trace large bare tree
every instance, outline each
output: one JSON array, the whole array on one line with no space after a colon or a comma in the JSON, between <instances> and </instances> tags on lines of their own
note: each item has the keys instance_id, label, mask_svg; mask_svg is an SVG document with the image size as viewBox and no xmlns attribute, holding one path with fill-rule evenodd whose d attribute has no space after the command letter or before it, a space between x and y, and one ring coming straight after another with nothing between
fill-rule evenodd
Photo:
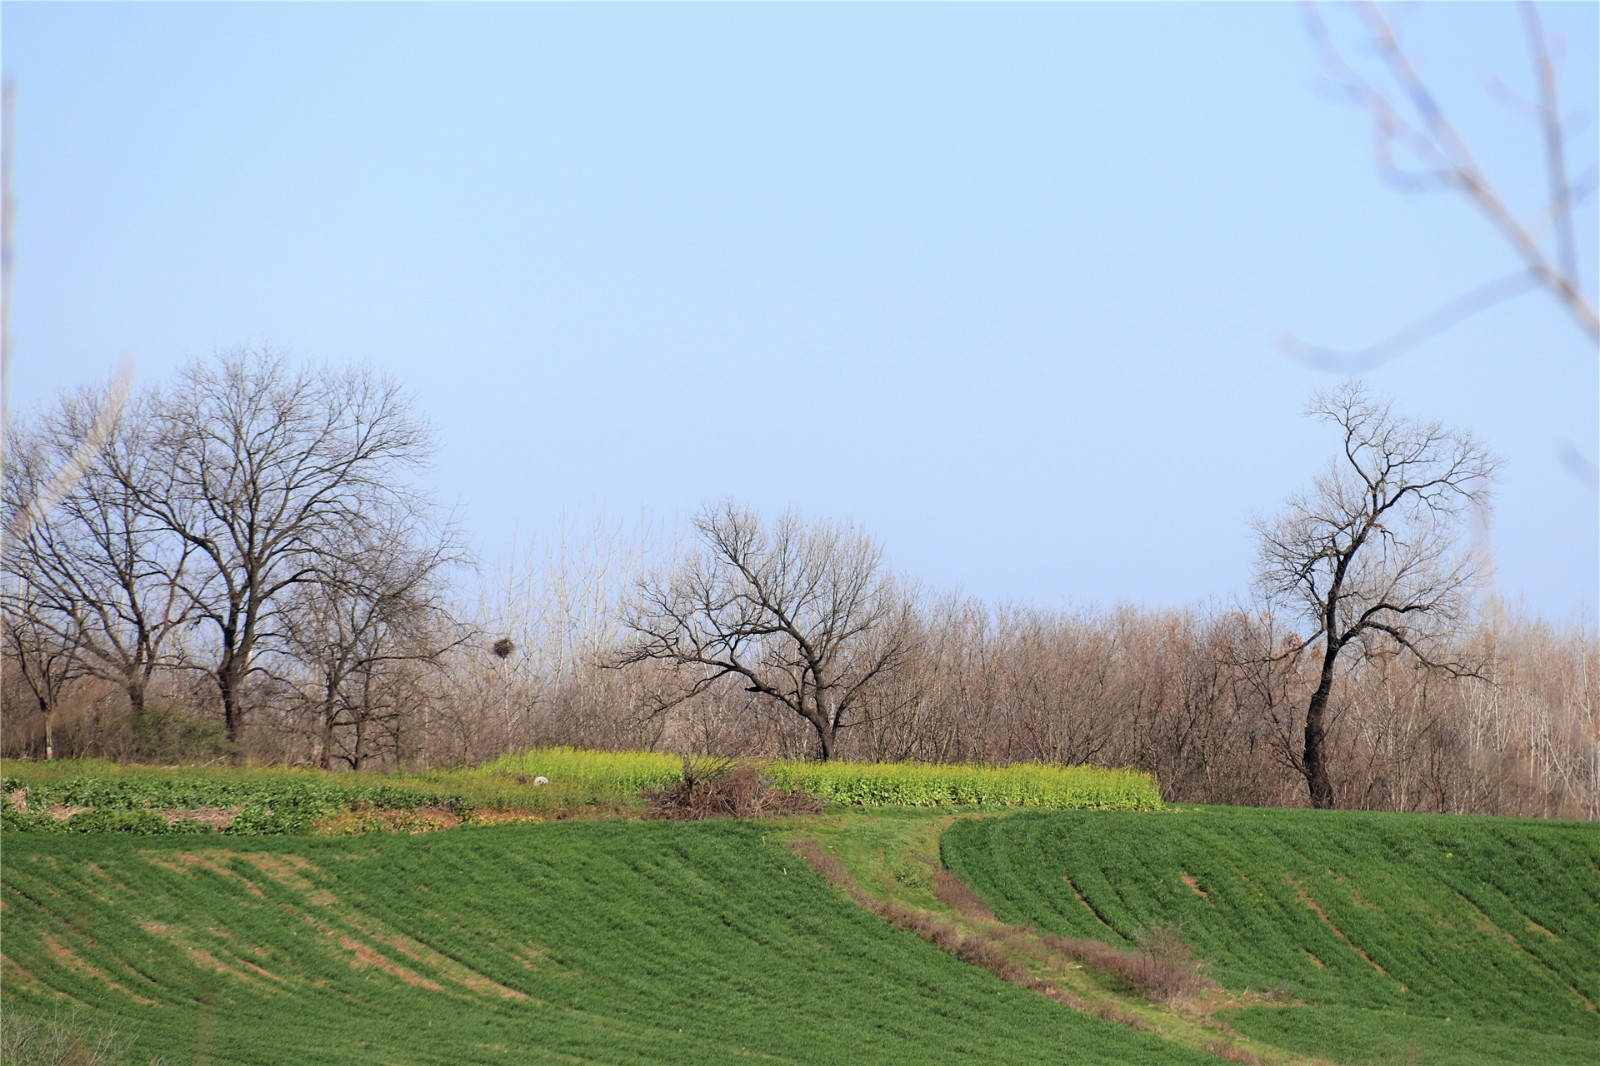
<instances>
[{"instance_id":1,"label":"large bare tree","mask_svg":"<svg viewBox=\"0 0 1600 1066\"><path fill-rule=\"evenodd\" d=\"M181 583L198 617L215 638L215 662L208 670L218 686L229 740L239 737L245 687L261 656L287 646L289 617L285 609L297 587L337 579L334 563L353 545L379 543L374 527L391 515L415 513L431 506L424 496L406 486L406 475L432 456L431 433L398 383L366 368L339 369L299 367L272 350L240 349L188 365L175 387L161 396L154 415L157 448L164 458L151 469L160 475L141 486L144 512L191 549L190 561Z\"/></svg>"},{"instance_id":2,"label":"large bare tree","mask_svg":"<svg viewBox=\"0 0 1600 1066\"><path fill-rule=\"evenodd\" d=\"M654 710L661 712L726 681L741 683L748 691L780 705L811 724L822 760L834 756L839 732L857 722L874 688L907 661L914 629L912 606L885 566L880 546L851 527L822 523L808 525L790 512L768 528L755 513L728 502L702 511L693 521L700 543L668 576L641 580L638 601L625 621L634 635L618 659L622 665L661 661L677 665L682 686L655 695Z\"/></svg>"},{"instance_id":3,"label":"large bare tree","mask_svg":"<svg viewBox=\"0 0 1600 1066\"><path fill-rule=\"evenodd\" d=\"M1306 413L1340 428L1343 449L1309 493L1291 498L1280 516L1255 523L1259 539L1257 587L1271 602L1283 605L1310 625L1310 634L1284 648L1285 655L1320 646L1318 681L1306 708L1299 765L1313 805L1325 809L1337 803L1326 751L1330 696L1340 658L1368 655L1381 648L1397 649L1427 667L1459 675L1475 672L1455 654L1455 637L1470 608L1479 577L1478 556L1463 540L1462 518L1486 507L1497 461L1472 434L1395 414L1389 402L1371 396L1358 381L1315 393Z\"/></svg>"}]
</instances>

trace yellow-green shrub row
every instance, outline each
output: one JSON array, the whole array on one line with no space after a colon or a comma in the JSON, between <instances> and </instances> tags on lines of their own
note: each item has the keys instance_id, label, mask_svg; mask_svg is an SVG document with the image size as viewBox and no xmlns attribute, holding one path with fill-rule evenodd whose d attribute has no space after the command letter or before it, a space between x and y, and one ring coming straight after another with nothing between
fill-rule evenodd
<instances>
[{"instance_id":1,"label":"yellow-green shrub row","mask_svg":"<svg viewBox=\"0 0 1600 1066\"><path fill-rule=\"evenodd\" d=\"M1158 786L1150 774L1130 769L1024 764L1001 767L955 764L817 762L796 760L767 763L767 772L778 787L802 790L831 802L868 806L1014 806L1059 809L1155 809L1162 806ZM656 788L679 780L683 764L680 756L643 752L608 753L559 747L532 750L498 759L480 768L489 773L547 777L552 783L600 790Z\"/></svg>"},{"instance_id":2,"label":"yellow-green shrub row","mask_svg":"<svg viewBox=\"0 0 1600 1066\"><path fill-rule=\"evenodd\" d=\"M1156 809L1162 806L1159 789L1151 774L1129 769L1023 764L1001 767L951 764L786 762L772 765L773 781L785 787L798 788L831 801L861 805L932 806L1014 806L1059 809Z\"/></svg>"},{"instance_id":3,"label":"yellow-green shrub row","mask_svg":"<svg viewBox=\"0 0 1600 1066\"><path fill-rule=\"evenodd\" d=\"M246 806L228 832L251 835L305 832L312 823L358 806L389 809L446 806L466 820L491 811L556 812L573 806L627 815L641 809L640 792L677 783L683 772L682 756L649 752L607 752L553 746L508 755L474 768L386 774L329 774L318 771L250 767L157 769L91 761L8 765L4 792L31 790L28 814L4 802L5 829L155 833L199 830L193 823L169 823L148 809ZM1027 764L999 767L947 764L818 762L795 760L763 763L763 771L778 787L801 790L837 805L926 807L973 806L1057 809L1156 809L1162 805L1156 782L1149 774L1133 770ZM92 810L69 825L41 812L52 803Z\"/></svg>"},{"instance_id":4,"label":"yellow-green shrub row","mask_svg":"<svg viewBox=\"0 0 1600 1066\"><path fill-rule=\"evenodd\" d=\"M675 755L642 751L624 752L591 751L559 746L533 749L500 757L479 767L488 773L517 775L531 779L542 776L554 784L578 786L598 791L636 792L646 788L662 787L681 779L683 759Z\"/></svg>"}]
</instances>

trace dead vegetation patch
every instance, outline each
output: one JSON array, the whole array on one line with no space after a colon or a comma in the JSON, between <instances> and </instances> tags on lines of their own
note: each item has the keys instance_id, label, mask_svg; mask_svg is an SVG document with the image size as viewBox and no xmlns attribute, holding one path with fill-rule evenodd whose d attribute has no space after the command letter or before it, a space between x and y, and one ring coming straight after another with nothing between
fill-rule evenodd
<instances>
[{"instance_id":1,"label":"dead vegetation patch","mask_svg":"<svg viewBox=\"0 0 1600 1066\"><path fill-rule=\"evenodd\" d=\"M260 888L251 881L225 865L226 860L237 857L237 853L225 852L206 854L190 852L172 854L168 859L149 858L150 865L178 873L188 873L197 868L213 873L225 878L238 878L252 894L259 897L264 895Z\"/></svg>"},{"instance_id":2,"label":"dead vegetation patch","mask_svg":"<svg viewBox=\"0 0 1600 1066\"><path fill-rule=\"evenodd\" d=\"M219 831L229 828L244 809L244 804L231 807L210 806L195 808L153 808L154 812L162 817L172 826L182 822L189 822L214 831Z\"/></svg>"},{"instance_id":3,"label":"dead vegetation patch","mask_svg":"<svg viewBox=\"0 0 1600 1066\"><path fill-rule=\"evenodd\" d=\"M130 890L128 885L120 880L99 863L91 862L84 866L85 872L91 876L108 884L116 890L125 892Z\"/></svg>"},{"instance_id":4,"label":"dead vegetation patch","mask_svg":"<svg viewBox=\"0 0 1600 1066\"><path fill-rule=\"evenodd\" d=\"M695 820L720 817L748 819L821 812L825 808L822 800L804 793L780 788L764 775L757 764L726 758L684 759L682 778L673 784L643 791L648 818L670 820Z\"/></svg>"},{"instance_id":5,"label":"dead vegetation patch","mask_svg":"<svg viewBox=\"0 0 1600 1066\"><path fill-rule=\"evenodd\" d=\"M364 943L318 920L310 914L301 913L297 916L305 923L350 955L349 964L350 968L357 971L371 967L376 968L408 985L436 992L446 991L442 985L397 963L378 952L371 944Z\"/></svg>"},{"instance_id":6,"label":"dead vegetation patch","mask_svg":"<svg viewBox=\"0 0 1600 1066\"><path fill-rule=\"evenodd\" d=\"M276 982L282 982L279 978L260 967L242 960L235 966L204 949L187 945L184 949L187 958L197 968L220 976L242 981L250 985L259 984L257 978L264 978Z\"/></svg>"},{"instance_id":7,"label":"dead vegetation patch","mask_svg":"<svg viewBox=\"0 0 1600 1066\"><path fill-rule=\"evenodd\" d=\"M994 921L998 920L984 899L962 879L948 870L936 869L933 874L933 890L936 897L947 906L966 917Z\"/></svg>"},{"instance_id":8,"label":"dead vegetation patch","mask_svg":"<svg viewBox=\"0 0 1600 1066\"><path fill-rule=\"evenodd\" d=\"M554 820L554 815L544 814L525 809L480 809L472 812L469 820L471 825L497 825L547 821Z\"/></svg>"},{"instance_id":9,"label":"dead vegetation patch","mask_svg":"<svg viewBox=\"0 0 1600 1066\"><path fill-rule=\"evenodd\" d=\"M1225 1041L1216 1041L1207 1045L1205 1049L1208 1053L1219 1057L1242 1066L1261 1066L1266 1060L1245 1049L1236 1046Z\"/></svg>"},{"instance_id":10,"label":"dead vegetation patch","mask_svg":"<svg viewBox=\"0 0 1600 1066\"><path fill-rule=\"evenodd\" d=\"M317 820L312 827L314 832L324 835L359 835L369 832L412 835L455 828L462 824L463 818L451 807L434 805L411 808L382 808L358 803L351 809L334 813Z\"/></svg>"},{"instance_id":11,"label":"dead vegetation patch","mask_svg":"<svg viewBox=\"0 0 1600 1066\"><path fill-rule=\"evenodd\" d=\"M294 891L308 893L315 889L315 884L303 874L317 872L317 867L302 856L287 854L259 853L245 853L238 856L254 866L272 880Z\"/></svg>"},{"instance_id":12,"label":"dead vegetation patch","mask_svg":"<svg viewBox=\"0 0 1600 1066\"><path fill-rule=\"evenodd\" d=\"M1203 972L1203 964L1194 959L1192 951L1182 938L1180 927L1171 923L1161 923L1138 932L1135 938L1135 949L1131 951L1098 940L1060 937L1053 934L1039 934L1041 940L1053 951L1108 975L1128 990L1153 1002L1168 1004L1197 997L1215 989L1216 985Z\"/></svg>"}]
</instances>

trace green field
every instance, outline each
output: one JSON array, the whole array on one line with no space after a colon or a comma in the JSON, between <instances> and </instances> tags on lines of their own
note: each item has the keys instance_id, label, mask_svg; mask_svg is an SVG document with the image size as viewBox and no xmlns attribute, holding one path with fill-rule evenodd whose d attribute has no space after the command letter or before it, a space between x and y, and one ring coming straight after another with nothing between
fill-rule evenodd
<instances>
[{"instance_id":1,"label":"green field","mask_svg":"<svg viewBox=\"0 0 1600 1066\"><path fill-rule=\"evenodd\" d=\"M1129 943L1139 929L1174 922L1199 956L1213 960L1211 974L1228 988L1273 992L1279 1003L1228 1012L1224 1018L1240 1031L1279 1046L1344 1062L1493 1063L1571 1063L1600 1061L1600 829L1591 824L1331 812L1214 809L1149 815L1055 813L957 822L942 840L942 860L984 896L1001 919L1071 936Z\"/></svg>"},{"instance_id":2,"label":"green field","mask_svg":"<svg viewBox=\"0 0 1600 1066\"><path fill-rule=\"evenodd\" d=\"M131 1063L716 1063L1149 1063L1221 1061L1268 1063L1574 1063L1600 1060L1600 827L1590 824L1278 810L1160 810L1147 774L1049 767L1012 768L762 764L773 783L826 795L831 812L771 822L642 822L640 792L675 780L681 759L545 748L468 770L397 776L231 768L163 771L103 764L8 765L0 874L0 1036L73 1009L81 1022L135 1043L117 1061ZM1160 994L1128 969L1151 930L1176 931L1220 987ZM234 818L222 829L180 815L200 808Z\"/></svg>"},{"instance_id":3,"label":"green field","mask_svg":"<svg viewBox=\"0 0 1600 1066\"><path fill-rule=\"evenodd\" d=\"M7 833L0 893L5 1006L12 1019L68 1002L85 1004L99 1022L138 1037L131 1061L246 1063L694 1062L889 1063L1192 1062L1205 1058L1140 1031L1079 1013L974 968L848 902L779 843L771 826L740 822L690 823L588 822L333 839Z\"/></svg>"}]
</instances>

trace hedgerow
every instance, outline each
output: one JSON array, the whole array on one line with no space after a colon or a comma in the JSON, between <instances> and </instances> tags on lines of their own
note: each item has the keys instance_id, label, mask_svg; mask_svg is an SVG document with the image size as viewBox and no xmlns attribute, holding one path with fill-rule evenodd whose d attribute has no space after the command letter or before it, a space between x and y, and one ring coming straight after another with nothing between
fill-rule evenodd
<instances>
[{"instance_id":1,"label":"hedgerow","mask_svg":"<svg viewBox=\"0 0 1600 1066\"><path fill-rule=\"evenodd\" d=\"M248 767L150 769L96 761L14 765L0 783L6 796L0 829L36 832L114 832L148 835L212 831L237 836L383 831L416 832L464 823L542 818L646 814L645 797L683 784L684 762L680 756L648 752L606 752L553 747L518 752L471 769L382 775ZM1023 807L1053 809L1157 809L1162 805L1157 785L1149 774L1131 770L1041 765L986 766L895 763L821 763L799 760L751 763L765 787L846 806L967 807Z\"/></svg>"}]
</instances>

